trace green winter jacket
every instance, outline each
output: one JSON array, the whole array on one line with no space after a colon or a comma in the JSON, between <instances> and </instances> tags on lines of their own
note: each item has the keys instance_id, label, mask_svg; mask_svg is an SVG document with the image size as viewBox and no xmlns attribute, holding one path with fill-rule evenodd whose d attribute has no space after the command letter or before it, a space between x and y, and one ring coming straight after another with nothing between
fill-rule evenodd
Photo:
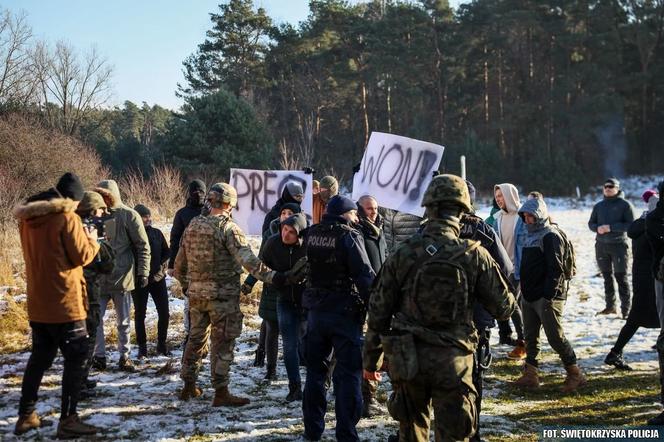
<instances>
[{"instance_id":1,"label":"green winter jacket","mask_svg":"<svg viewBox=\"0 0 664 442\"><path fill-rule=\"evenodd\" d=\"M109 274L101 277L100 288L102 293L107 294L129 292L135 289L135 277L148 277L150 268L150 251L148 238L139 214L122 203L118 185L114 180L106 180L99 183L95 191L101 194L107 202L112 217L105 222L104 230L115 253L115 265L113 271Z\"/></svg>"}]
</instances>

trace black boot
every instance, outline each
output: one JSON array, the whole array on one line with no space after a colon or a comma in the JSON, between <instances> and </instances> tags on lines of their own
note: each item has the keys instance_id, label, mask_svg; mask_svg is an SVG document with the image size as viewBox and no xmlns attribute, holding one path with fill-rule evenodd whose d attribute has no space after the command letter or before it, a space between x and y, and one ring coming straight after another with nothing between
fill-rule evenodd
<instances>
[{"instance_id":1,"label":"black boot","mask_svg":"<svg viewBox=\"0 0 664 442\"><path fill-rule=\"evenodd\" d=\"M168 357L172 355L172 353L170 352L166 343L158 343L157 348L157 353L160 355L166 356Z\"/></svg>"},{"instance_id":2,"label":"black boot","mask_svg":"<svg viewBox=\"0 0 664 442\"><path fill-rule=\"evenodd\" d=\"M107 367L106 357L95 357L97 356L93 357L93 358L91 366L98 371L105 371Z\"/></svg>"},{"instance_id":3,"label":"black boot","mask_svg":"<svg viewBox=\"0 0 664 442\"><path fill-rule=\"evenodd\" d=\"M604 361L605 364L615 366L619 370L632 371L633 369L629 365L625 363L622 356L622 352L614 352L612 349L606 357Z\"/></svg>"},{"instance_id":4,"label":"black boot","mask_svg":"<svg viewBox=\"0 0 664 442\"><path fill-rule=\"evenodd\" d=\"M301 388L301 383L299 382L291 382L293 383L289 383L289 392L287 396L286 395L286 400L289 402L298 401L302 401L303 399L303 394Z\"/></svg>"},{"instance_id":5,"label":"black boot","mask_svg":"<svg viewBox=\"0 0 664 442\"><path fill-rule=\"evenodd\" d=\"M146 359L148 355L147 346L145 345L140 345L139 348L137 356L138 359Z\"/></svg>"},{"instance_id":6,"label":"black boot","mask_svg":"<svg viewBox=\"0 0 664 442\"><path fill-rule=\"evenodd\" d=\"M276 366L270 365L268 365L266 374L264 378L265 380L269 381L273 381L277 379L276 368Z\"/></svg>"}]
</instances>

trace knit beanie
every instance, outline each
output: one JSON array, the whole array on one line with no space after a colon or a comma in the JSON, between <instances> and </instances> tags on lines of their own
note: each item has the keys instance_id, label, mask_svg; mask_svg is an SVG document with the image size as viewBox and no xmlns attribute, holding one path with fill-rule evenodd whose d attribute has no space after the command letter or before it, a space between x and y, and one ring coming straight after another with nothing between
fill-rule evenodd
<instances>
[{"instance_id":1,"label":"knit beanie","mask_svg":"<svg viewBox=\"0 0 664 442\"><path fill-rule=\"evenodd\" d=\"M70 172L67 172L60 178L56 186L57 191L65 198L69 198L75 201L79 201L83 198L85 190L80 179L77 175Z\"/></svg>"},{"instance_id":2,"label":"knit beanie","mask_svg":"<svg viewBox=\"0 0 664 442\"><path fill-rule=\"evenodd\" d=\"M340 195L336 195L331 198L327 204L326 213L331 215L340 216L347 212L353 210L357 210L356 204L349 198Z\"/></svg>"},{"instance_id":3,"label":"knit beanie","mask_svg":"<svg viewBox=\"0 0 664 442\"><path fill-rule=\"evenodd\" d=\"M289 209L294 213L292 214L297 214L302 212L301 206L299 204L295 203L286 203L281 206L279 210L280 214L284 209Z\"/></svg>"},{"instance_id":4,"label":"knit beanie","mask_svg":"<svg viewBox=\"0 0 664 442\"><path fill-rule=\"evenodd\" d=\"M339 185L338 187L338 182L335 177L329 176L324 176L320 181L320 188L323 189L329 189L332 196L333 195L337 195L338 193Z\"/></svg>"},{"instance_id":5,"label":"knit beanie","mask_svg":"<svg viewBox=\"0 0 664 442\"><path fill-rule=\"evenodd\" d=\"M642 194L642 198L645 203L647 204L652 196L657 195L657 191L652 189L648 189Z\"/></svg>"},{"instance_id":6,"label":"knit beanie","mask_svg":"<svg viewBox=\"0 0 664 442\"><path fill-rule=\"evenodd\" d=\"M196 191L201 191L205 193L206 191L206 187L205 183L201 180L200 179L196 179L191 182L190 183L188 187L188 192L190 193Z\"/></svg>"},{"instance_id":7,"label":"knit beanie","mask_svg":"<svg viewBox=\"0 0 664 442\"><path fill-rule=\"evenodd\" d=\"M136 211L141 217L151 216L151 212L149 208L144 205L140 204L139 204L134 207L135 212Z\"/></svg>"}]
</instances>

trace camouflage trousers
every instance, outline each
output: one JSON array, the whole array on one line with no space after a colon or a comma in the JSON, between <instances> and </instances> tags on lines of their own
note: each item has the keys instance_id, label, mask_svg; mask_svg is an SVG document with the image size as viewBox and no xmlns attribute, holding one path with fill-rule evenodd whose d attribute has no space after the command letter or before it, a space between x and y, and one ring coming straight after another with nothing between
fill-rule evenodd
<instances>
[{"instance_id":1,"label":"camouflage trousers","mask_svg":"<svg viewBox=\"0 0 664 442\"><path fill-rule=\"evenodd\" d=\"M223 300L211 300L189 298L190 327L188 339L182 361L181 378L186 382L195 382L202 363L202 357L207 351L207 342L211 338L210 364L211 368L211 385L216 389L228 386L229 380L230 366L233 360L235 340L241 335L243 317L239 305L239 299Z\"/></svg>"},{"instance_id":2,"label":"camouflage trousers","mask_svg":"<svg viewBox=\"0 0 664 442\"><path fill-rule=\"evenodd\" d=\"M399 422L399 441L404 442L429 442L430 414L432 407L435 419L435 441L467 441L475 432L478 419L476 405L476 393L472 378L474 355L455 347L440 347L417 343L419 371L415 378L409 381L393 382L394 391L388 403L388 409L393 418Z\"/></svg>"}]
</instances>

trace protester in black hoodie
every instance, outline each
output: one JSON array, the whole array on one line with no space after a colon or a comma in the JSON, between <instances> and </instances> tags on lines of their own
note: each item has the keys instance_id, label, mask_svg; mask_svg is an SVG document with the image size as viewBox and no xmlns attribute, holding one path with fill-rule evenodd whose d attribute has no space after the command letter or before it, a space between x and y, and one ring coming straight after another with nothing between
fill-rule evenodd
<instances>
[{"instance_id":1,"label":"protester in black hoodie","mask_svg":"<svg viewBox=\"0 0 664 442\"><path fill-rule=\"evenodd\" d=\"M135 326L136 338L139 349L138 354L139 359L147 357L147 340L145 328L145 321L148 299L151 294L158 313L158 326L157 353L166 356L170 355L166 342L169 319L169 309L168 290L166 284L166 268L170 255L170 250L162 231L151 226L151 212L146 206L138 204L134 209L141 217L147 234L151 253L150 268L147 286L143 288L137 287L132 293L135 310Z\"/></svg>"},{"instance_id":2,"label":"protester in black hoodie","mask_svg":"<svg viewBox=\"0 0 664 442\"><path fill-rule=\"evenodd\" d=\"M302 293L304 289L304 284L273 287L277 294L277 309L279 328L283 343L284 363L287 371L289 382L289 392L286 399L289 401L302 400L301 381L299 368L300 364L299 358L301 330L304 323L304 315L302 307ZM285 272L291 270L300 259L306 256L306 251L302 244L301 234L307 227L306 217L302 212L289 217L281 222L280 232L268 238L263 247L262 258L263 262L274 270Z\"/></svg>"},{"instance_id":3,"label":"protester in black hoodie","mask_svg":"<svg viewBox=\"0 0 664 442\"><path fill-rule=\"evenodd\" d=\"M289 203L294 203L301 204L304 198L304 191L302 186L298 183L291 181L284 186L281 197L277 201L271 209L265 216L262 228L263 233L267 231L270 227L270 223L275 219L279 218L282 205Z\"/></svg>"}]
</instances>

